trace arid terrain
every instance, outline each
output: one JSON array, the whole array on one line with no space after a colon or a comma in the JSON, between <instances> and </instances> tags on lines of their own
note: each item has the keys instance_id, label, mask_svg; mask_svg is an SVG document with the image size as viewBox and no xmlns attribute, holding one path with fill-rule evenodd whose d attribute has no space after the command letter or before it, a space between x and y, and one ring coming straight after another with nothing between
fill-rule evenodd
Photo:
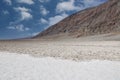
<instances>
[{"instance_id":1,"label":"arid terrain","mask_svg":"<svg viewBox=\"0 0 120 80\"><path fill-rule=\"evenodd\" d=\"M78 12L74 14L69 16L56 24L43 31L38 35L34 38L39 38L41 37L48 36L50 37L56 35L59 37L59 34L68 35L68 36L77 37L77 38L83 36L87 36L103 34L112 33L117 33L115 32L119 33L120 31L120 25L119 27L120 23L120 0L108 0L107 2L96 7L86 9Z\"/></svg>"},{"instance_id":2,"label":"arid terrain","mask_svg":"<svg viewBox=\"0 0 120 80\"><path fill-rule=\"evenodd\" d=\"M30 54L31 55L39 57L57 57L66 59L81 60L101 59L104 60L120 60L120 25L119 27L120 21L120 14L119 16L120 10L120 1L118 0L109 0L107 2L96 7L91 8L83 10L74 14L70 16L69 16L61 21L45 30L36 36L33 37L28 39L14 40L12 40L0 41L0 51L6 51L14 53Z\"/></svg>"},{"instance_id":3,"label":"arid terrain","mask_svg":"<svg viewBox=\"0 0 120 80\"><path fill-rule=\"evenodd\" d=\"M101 35L99 36L84 37L75 39L71 38L67 39L35 39L17 40L5 41L0 41L0 51L6 51L14 53L28 54L33 56L40 57L51 57L67 59L78 60L90 60L94 59L105 60L116 60L120 61L120 41L114 40L113 40L109 37L105 37L105 35L101 37ZM107 39L110 38L111 40ZM97 40L98 39L100 40ZM105 39L107 40L104 40Z\"/></svg>"},{"instance_id":4,"label":"arid terrain","mask_svg":"<svg viewBox=\"0 0 120 80\"><path fill-rule=\"evenodd\" d=\"M18 40L0 41L0 80L33 80L31 79L38 80L119 80L120 78L120 42L118 37L116 38L109 35L109 37L106 37L106 35L95 35L97 36L92 36L77 38L68 38L54 39L56 38L50 39L30 39ZM120 35L115 35L118 36Z\"/></svg>"},{"instance_id":5,"label":"arid terrain","mask_svg":"<svg viewBox=\"0 0 120 80\"><path fill-rule=\"evenodd\" d=\"M71 15L41 32L41 33L35 36L25 38L9 40L0 40L0 80L120 80L120 0L108 0L107 2L98 6L83 10ZM25 9L24 8L23 6L23 10L25 13L29 11ZM11 28L13 29L17 29L17 27L15 28ZM22 27L24 28L24 26L20 25ZM73 1L75 0L71 0L69 1ZM21 27L20 29L23 31ZM10 0L5 0L8 1Z\"/></svg>"}]
</instances>

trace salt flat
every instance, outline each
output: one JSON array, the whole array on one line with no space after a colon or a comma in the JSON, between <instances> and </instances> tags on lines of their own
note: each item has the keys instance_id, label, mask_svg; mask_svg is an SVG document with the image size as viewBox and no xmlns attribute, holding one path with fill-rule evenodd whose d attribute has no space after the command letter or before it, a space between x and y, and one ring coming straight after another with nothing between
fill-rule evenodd
<instances>
[{"instance_id":1,"label":"salt flat","mask_svg":"<svg viewBox=\"0 0 120 80\"><path fill-rule=\"evenodd\" d=\"M2 52L0 52L0 80L120 80L120 62L116 61L98 60L84 61L80 61L76 62L71 60L64 60L47 57L45 58L38 58L32 57L28 55L22 54L22 55L14 53Z\"/></svg>"},{"instance_id":2,"label":"salt flat","mask_svg":"<svg viewBox=\"0 0 120 80\"><path fill-rule=\"evenodd\" d=\"M18 40L4 41L0 41L0 80L120 80L120 41L101 41L83 40L83 37L82 40L78 39L64 39L59 40L47 39L48 40L40 39L36 39Z\"/></svg>"},{"instance_id":3,"label":"salt flat","mask_svg":"<svg viewBox=\"0 0 120 80\"><path fill-rule=\"evenodd\" d=\"M14 53L28 54L33 56L40 57L56 57L65 59L80 60L89 60L96 59L103 60L107 60L120 61L120 41L87 41L81 40L83 41L75 40L16 40L14 41L0 41L0 51L6 51Z\"/></svg>"}]
</instances>

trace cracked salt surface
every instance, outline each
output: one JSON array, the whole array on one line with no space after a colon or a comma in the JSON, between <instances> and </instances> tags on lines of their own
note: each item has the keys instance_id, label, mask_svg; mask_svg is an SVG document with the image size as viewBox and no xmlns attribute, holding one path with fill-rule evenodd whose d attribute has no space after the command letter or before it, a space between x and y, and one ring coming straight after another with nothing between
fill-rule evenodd
<instances>
[{"instance_id":1,"label":"cracked salt surface","mask_svg":"<svg viewBox=\"0 0 120 80\"><path fill-rule=\"evenodd\" d=\"M49 58L35 58L31 56L22 54L23 55L13 53L1 52L0 53L0 80L120 80L120 62L118 61L103 61L97 60L85 61L81 61L77 62L69 60L63 60L47 57Z\"/></svg>"}]
</instances>

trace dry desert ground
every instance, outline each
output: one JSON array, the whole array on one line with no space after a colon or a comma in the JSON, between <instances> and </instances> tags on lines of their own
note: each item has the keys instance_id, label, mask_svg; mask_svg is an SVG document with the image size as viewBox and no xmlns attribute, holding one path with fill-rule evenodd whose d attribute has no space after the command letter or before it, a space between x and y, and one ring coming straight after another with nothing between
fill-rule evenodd
<instances>
[{"instance_id":1,"label":"dry desert ground","mask_svg":"<svg viewBox=\"0 0 120 80\"><path fill-rule=\"evenodd\" d=\"M0 41L0 80L120 80L120 42L117 36L117 40L108 40L108 37L106 40L100 37L100 40L97 36L97 38L94 36L90 38L89 37L85 38L75 39L66 38L68 39L37 39L11 40L3 41L5 40Z\"/></svg>"},{"instance_id":2,"label":"dry desert ground","mask_svg":"<svg viewBox=\"0 0 120 80\"><path fill-rule=\"evenodd\" d=\"M48 40L42 39L35 39L13 40L4 41L0 41L0 51L5 51L13 53L28 54L37 57L53 57L66 59L79 60L89 60L93 59L106 60L111 60L120 61L120 41L114 40L94 40L96 41L90 40L86 40L83 38L81 39L63 39L59 40L47 39ZM93 36L92 38L94 38Z\"/></svg>"}]
</instances>

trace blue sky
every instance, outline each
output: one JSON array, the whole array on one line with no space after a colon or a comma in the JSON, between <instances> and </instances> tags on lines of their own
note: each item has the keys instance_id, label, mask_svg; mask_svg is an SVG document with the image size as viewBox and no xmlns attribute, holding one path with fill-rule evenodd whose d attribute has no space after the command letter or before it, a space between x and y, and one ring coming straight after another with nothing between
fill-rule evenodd
<instances>
[{"instance_id":1,"label":"blue sky","mask_svg":"<svg viewBox=\"0 0 120 80\"><path fill-rule=\"evenodd\" d=\"M43 30L44 30L50 26L53 25L66 17L78 11L91 7L96 6L100 4L105 2L107 0L0 0L0 39L20 38L25 37L33 36L37 34Z\"/></svg>"}]
</instances>

